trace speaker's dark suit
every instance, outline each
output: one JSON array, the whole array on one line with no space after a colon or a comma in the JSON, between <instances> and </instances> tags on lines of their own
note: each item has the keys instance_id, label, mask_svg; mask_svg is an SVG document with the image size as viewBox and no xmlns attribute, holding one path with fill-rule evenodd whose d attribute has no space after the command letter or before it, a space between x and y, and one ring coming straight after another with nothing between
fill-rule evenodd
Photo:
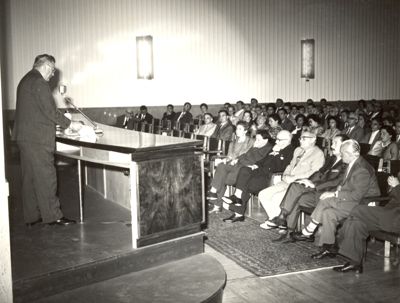
<instances>
[{"instance_id":1,"label":"speaker's dark suit","mask_svg":"<svg viewBox=\"0 0 400 303\"><path fill-rule=\"evenodd\" d=\"M398 185L390 192L390 202L384 207L372 207L364 205L357 205L351 212L340 231L339 242L339 253L350 258L357 263L361 262L365 249L366 241L370 231L377 230L381 230L389 232L395 232L400 233L400 185Z\"/></svg>"},{"instance_id":2,"label":"speaker's dark suit","mask_svg":"<svg viewBox=\"0 0 400 303\"><path fill-rule=\"evenodd\" d=\"M346 171L347 165L340 160L336 163L336 156L328 157L323 167L312 175L309 179L315 186L315 188L311 188L299 183L294 182L290 184L285 196L280 205L281 209L285 209L288 214L287 221L289 229L294 229L296 226L298 217L300 212L298 206L315 207L319 200L320 195L324 192L327 191L335 190L342 180L343 179L343 175Z\"/></svg>"},{"instance_id":3,"label":"speaker's dark suit","mask_svg":"<svg viewBox=\"0 0 400 303\"><path fill-rule=\"evenodd\" d=\"M374 169L366 160L360 157L354 162L346 177L347 170L345 174L343 182L337 188L337 197L328 198L319 201L311 216L313 220L322 224L321 233L319 244L334 244L336 228L339 222L344 219L347 218L353 208L361 202L364 197L375 196L380 196L380 191Z\"/></svg>"},{"instance_id":4,"label":"speaker's dark suit","mask_svg":"<svg viewBox=\"0 0 400 303\"><path fill-rule=\"evenodd\" d=\"M362 142L362 140L365 134L364 133L364 129L357 125L356 125L351 129L350 133L349 131L350 127L346 127L342 132L342 134L346 134L350 139L353 139L357 141L358 142Z\"/></svg>"},{"instance_id":5,"label":"speaker's dark suit","mask_svg":"<svg viewBox=\"0 0 400 303\"><path fill-rule=\"evenodd\" d=\"M57 109L48 84L37 70L33 69L23 77L18 86L14 129L13 138L17 141L21 154L22 184L22 193L24 216L25 222L30 223L42 218L44 223L54 221L59 219L63 216L60 208L59 201L56 195L57 185L57 178L54 163L56 124L66 129L70 124L70 121Z\"/></svg>"}]
</instances>

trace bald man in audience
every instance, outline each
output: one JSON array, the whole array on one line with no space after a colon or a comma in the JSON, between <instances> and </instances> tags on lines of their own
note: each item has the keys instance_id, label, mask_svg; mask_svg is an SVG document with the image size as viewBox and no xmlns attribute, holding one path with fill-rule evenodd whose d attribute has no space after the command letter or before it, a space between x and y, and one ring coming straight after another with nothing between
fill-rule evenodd
<instances>
[{"instance_id":1,"label":"bald man in audience","mask_svg":"<svg viewBox=\"0 0 400 303\"><path fill-rule=\"evenodd\" d=\"M278 183L263 190L259 193L258 197L268 216L269 219L279 215L280 211L280 204L290 184L300 179L308 178L323 166L325 160L323 152L316 145L316 134L304 130L300 138L300 147L296 148L292 159L290 163L286 168L282 176L282 180ZM267 222L260 224L260 228L269 229Z\"/></svg>"},{"instance_id":2,"label":"bald man in audience","mask_svg":"<svg viewBox=\"0 0 400 303\"><path fill-rule=\"evenodd\" d=\"M332 268L338 272L347 272L354 271L360 273L363 271L363 256L366 249L366 241L370 231L378 230L395 233L400 233L400 172L397 178L391 175L388 179L388 184L391 189L389 196L391 200L383 207L378 206L374 207L363 205L359 205L353 208L348 218L340 230L339 237L339 253L350 260L343 265Z\"/></svg>"},{"instance_id":3,"label":"bald man in audience","mask_svg":"<svg viewBox=\"0 0 400 303\"><path fill-rule=\"evenodd\" d=\"M337 250L335 243L335 237L337 225L343 220L347 218L354 207L360 204L364 197L380 196L380 191L373 167L365 160L360 155L360 144L356 141L351 139L344 142L341 147L341 155L342 161L348 165L347 169L342 182L338 186L335 191L328 191L323 193L315 209L311 215L311 222L300 232L294 233L292 236L295 241L314 241L314 233L318 226L322 226L318 245L322 248L320 252L311 256L313 259L320 259L326 257L334 257Z\"/></svg>"}]
</instances>

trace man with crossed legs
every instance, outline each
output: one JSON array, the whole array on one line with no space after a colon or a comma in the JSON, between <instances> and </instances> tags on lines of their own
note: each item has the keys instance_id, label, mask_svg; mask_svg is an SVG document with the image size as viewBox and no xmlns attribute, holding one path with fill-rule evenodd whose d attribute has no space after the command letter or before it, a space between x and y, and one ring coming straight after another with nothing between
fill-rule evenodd
<instances>
[{"instance_id":1,"label":"man with crossed legs","mask_svg":"<svg viewBox=\"0 0 400 303\"><path fill-rule=\"evenodd\" d=\"M272 228L276 228L278 227L283 230L288 230L293 231L297 225L297 221L300 211L300 206L311 207L315 207L320 197L323 192L336 189L342 180L347 167L342 161L340 153L341 144L349 138L345 135L340 134L333 138L331 147L332 155L327 158L323 167L308 179L301 179L297 180L290 185L280 205L281 211L279 215L267 221L267 225ZM286 237L286 233L283 234L277 241L284 240Z\"/></svg>"}]
</instances>

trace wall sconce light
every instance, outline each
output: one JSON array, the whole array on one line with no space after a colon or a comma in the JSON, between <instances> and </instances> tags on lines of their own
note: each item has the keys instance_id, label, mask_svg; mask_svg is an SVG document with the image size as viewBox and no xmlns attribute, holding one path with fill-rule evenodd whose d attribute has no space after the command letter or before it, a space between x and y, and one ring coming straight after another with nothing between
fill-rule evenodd
<instances>
[{"instance_id":1,"label":"wall sconce light","mask_svg":"<svg viewBox=\"0 0 400 303\"><path fill-rule=\"evenodd\" d=\"M305 78L307 82L310 79L314 79L315 75L315 69L314 65L315 59L315 40L313 39L304 39L306 40L301 40L301 78Z\"/></svg>"},{"instance_id":2,"label":"wall sconce light","mask_svg":"<svg viewBox=\"0 0 400 303\"><path fill-rule=\"evenodd\" d=\"M153 60L153 40L152 36L141 36L136 38L136 42L137 62L137 79L154 79Z\"/></svg>"}]
</instances>

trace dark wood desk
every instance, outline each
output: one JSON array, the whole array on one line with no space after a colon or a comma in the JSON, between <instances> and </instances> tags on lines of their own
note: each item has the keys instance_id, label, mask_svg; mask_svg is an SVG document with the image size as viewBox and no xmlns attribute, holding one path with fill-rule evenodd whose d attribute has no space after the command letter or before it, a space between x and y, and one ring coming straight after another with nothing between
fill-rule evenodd
<instances>
[{"instance_id":1,"label":"dark wood desk","mask_svg":"<svg viewBox=\"0 0 400 303\"><path fill-rule=\"evenodd\" d=\"M201 223L205 220L204 171L201 148L203 143L200 141L145 133L97 124L105 132L96 138L94 142L88 142L85 138L73 137L67 137L61 134L57 136L57 154L66 157L78 160L78 170L80 189L80 201L81 219L83 223L83 190L85 186L91 187L101 194L107 199L124 207L131 211L132 237L132 246L135 248L199 232Z\"/></svg>"}]
</instances>

